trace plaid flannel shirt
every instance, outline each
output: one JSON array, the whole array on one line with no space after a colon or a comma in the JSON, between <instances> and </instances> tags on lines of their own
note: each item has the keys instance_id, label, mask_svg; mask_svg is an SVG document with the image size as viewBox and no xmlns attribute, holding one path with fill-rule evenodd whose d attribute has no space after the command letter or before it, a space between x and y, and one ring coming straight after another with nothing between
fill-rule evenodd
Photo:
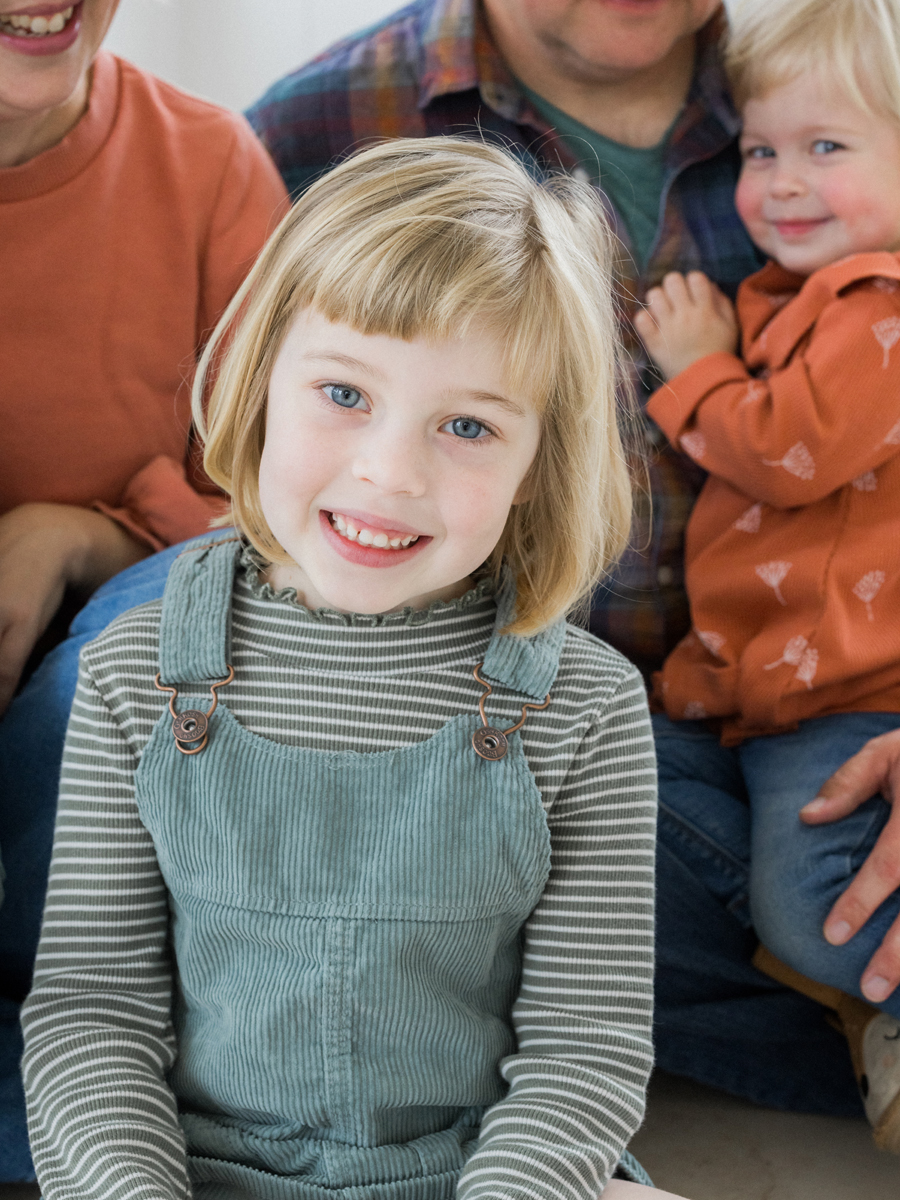
<instances>
[{"instance_id":1,"label":"plaid flannel shirt","mask_svg":"<svg viewBox=\"0 0 900 1200\"><path fill-rule=\"evenodd\" d=\"M295 196L338 159L372 139L469 134L499 142L540 172L579 171L578 160L524 97L493 44L477 0L417 0L380 23L333 46L304 67L275 84L247 114ZM669 270L701 269L733 297L739 282L762 263L737 216L732 199L740 161L736 144L739 121L729 96L718 53L720 18L715 18L698 36L697 64L688 98L670 137L658 234L643 272L635 268L624 223L606 197L606 208L622 245L618 273L624 337L630 350L638 393L644 401L657 384L627 318L637 302ZM611 578L594 592L589 621L591 630L614 645L647 672L655 668L688 628L689 617L683 582L683 539L685 523L704 476L683 456L670 448L656 425L644 417L641 430L647 451L652 504L639 500L633 543Z\"/></svg>"}]
</instances>

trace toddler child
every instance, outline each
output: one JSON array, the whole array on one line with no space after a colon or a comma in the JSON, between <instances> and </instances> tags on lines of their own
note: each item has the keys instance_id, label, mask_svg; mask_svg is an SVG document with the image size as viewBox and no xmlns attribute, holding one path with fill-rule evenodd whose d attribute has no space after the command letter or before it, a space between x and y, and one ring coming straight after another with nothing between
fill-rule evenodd
<instances>
[{"instance_id":1,"label":"toddler child","mask_svg":"<svg viewBox=\"0 0 900 1200\"><path fill-rule=\"evenodd\" d=\"M753 239L774 260L740 286L736 310L703 274L670 275L650 295L637 329L668 382L650 401L649 412L673 442L710 473L687 528L686 565L693 629L669 657L656 682L656 698L667 715L655 718L662 793L719 795L723 815L749 802L751 827L750 908L770 972L833 1005L842 1015L877 1142L900 1153L900 998L868 963L900 911L900 895L894 892L850 943L836 928L823 937L825 918L872 848L889 815L889 804L877 796L837 825L804 825L798 817L830 774L871 737L900 726L900 257L900 4L895 0L752 0L735 11L727 60L744 120L736 206Z\"/></svg>"},{"instance_id":2,"label":"toddler child","mask_svg":"<svg viewBox=\"0 0 900 1200\"><path fill-rule=\"evenodd\" d=\"M25 1007L25 1074L35 1161L44 1199L441 1200L460 1195L558 1200L644 1193L649 1180L624 1148L641 1121L650 1057L655 768L642 684L622 656L562 619L626 541L631 497L616 425L616 346L607 239L591 190L565 180L542 186L502 151L465 141L430 139L386 143L350 159L308 190L279 228L217 329L201 364L194 399L209 474L230 496L238 538L205 539L176 559L163 598L124 615L85 650L66 750L54 858L34 988Z\"/></svg>"}]
</instances>

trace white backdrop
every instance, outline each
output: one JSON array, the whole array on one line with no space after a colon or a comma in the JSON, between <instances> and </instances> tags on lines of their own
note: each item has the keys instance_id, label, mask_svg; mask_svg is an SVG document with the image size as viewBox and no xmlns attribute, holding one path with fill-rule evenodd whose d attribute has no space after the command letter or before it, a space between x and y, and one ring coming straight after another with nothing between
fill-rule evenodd
<instances>
[{"instance_id":1,"label":"white backdrop","mask_svg":"<svg viewBox=\"0 0 900 1200\"><path fill-rule=\"evenodd\" d=\"M123 0L104 45L143 68L187 90L236 109L246 108L276 79L299 66L335 40L368 25L403 6L406 0Z\"/></svg>"}]
</instances>

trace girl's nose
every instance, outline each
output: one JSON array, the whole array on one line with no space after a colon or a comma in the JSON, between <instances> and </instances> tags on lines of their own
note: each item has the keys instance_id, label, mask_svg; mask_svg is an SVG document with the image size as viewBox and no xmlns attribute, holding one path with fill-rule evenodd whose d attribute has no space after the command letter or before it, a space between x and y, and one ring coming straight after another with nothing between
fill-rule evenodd
<instances>
[{"instance_id":1,"label":"girl's nose","mask_svg":"<svg viewBox=\"0 0 900 1200\"><path fill-rule=\"evenodd\" d=\"M386 494L402 494L420 497L426 489L427 472L421 440L409 434L385 428L379 431L372 430L358 450L354 460L353 473L358 480L370 483Z\"/></svg>"}]
</instances>

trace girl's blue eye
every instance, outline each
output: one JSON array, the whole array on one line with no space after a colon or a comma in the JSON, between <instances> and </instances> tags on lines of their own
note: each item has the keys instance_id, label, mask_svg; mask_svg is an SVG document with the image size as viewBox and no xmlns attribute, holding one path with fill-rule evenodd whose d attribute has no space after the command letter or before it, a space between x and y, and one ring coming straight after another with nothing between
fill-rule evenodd
<instances>
[{"instance_id":1,"label":"girl's blue eye","mask_svg":"<svg viewBox=\"0 0 900 1200\"><path fill-rule=\"evenodd\" d=\"M361 393L356 389L343 385L333 385L327 384L322 387L322 391L335 403L342 407L350 409L358 407L363 401Z\"/></svg>"},{"instance_id":2,"label":"girl's blue eye","mask_svg":"<svg viewBox=\"0 0 900 1200\"><path fill-rule=\"evenodd\" d=\"M745 152L745 158L751 159L776 158L776 152L772 147L763 145L749 147Z\"/></svg>"},{"instance_id":3,"label":"girl's blue eye","mask_svg":"<svg viewBox=\"0 0 900 1200\"><path fill-rule=\"evenodd\" d=\"M455 419L449 423L452 432L458 437L471 440L487 436L489 432L486 427L479 422L471 418L465 417L461 417Z\"/></svg>"},{"instance_id":4,"label":"girl's blue eye","mask_svg":"<svg viewBox=\"0 0 900 1200\"><path fill-rule=\"evenodd\" d=\"M813 143L813 153L818 154L828 154L843 148L839 143L828 139L819 139Z\"/></svg>"}]
</instances>

